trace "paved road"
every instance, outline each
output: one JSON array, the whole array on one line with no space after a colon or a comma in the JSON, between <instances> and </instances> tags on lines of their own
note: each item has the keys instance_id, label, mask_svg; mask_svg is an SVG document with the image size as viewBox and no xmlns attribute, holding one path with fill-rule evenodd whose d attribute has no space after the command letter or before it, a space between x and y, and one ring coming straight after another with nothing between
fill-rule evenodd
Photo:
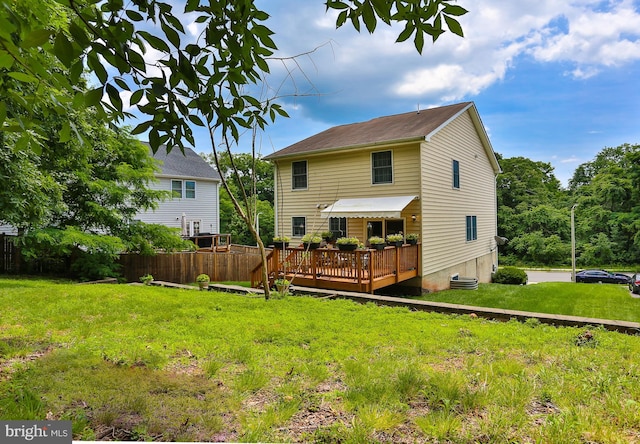
<instances>
[{"instance_id":1,"label":"paved road","mask_svg":"<svg viewBox=\"0 0 640 444\"><path fill-rule=\"evenodd\" d=\"M528 277L528 283L533 284L541 282L571 282L571 271L544 271L526 270ZM630 290L629 293L633 298L640 298L640 295L633 294ZM630 275L633 273L626 273Z\"/></svg>"},{"instance_id":2,"label":"paved road","mask_svg":"<svg viewBox=\"0 0 640 444\"><path fill-rule=\"evenodd\" d=\"M544 271L526 270L528 277L528 283L549 282L571 282L571 271Z\"/></svg>"}]
</instances>

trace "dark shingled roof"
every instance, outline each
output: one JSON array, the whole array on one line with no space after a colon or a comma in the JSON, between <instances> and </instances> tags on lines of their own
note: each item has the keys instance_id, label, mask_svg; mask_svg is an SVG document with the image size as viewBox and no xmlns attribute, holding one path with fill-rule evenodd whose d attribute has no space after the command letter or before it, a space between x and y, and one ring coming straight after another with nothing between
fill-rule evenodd
<instances>
[{"instance_id":1,"label":"dark shingled roof","mask_svg":"<svg viewBox=\"0 0 640 444\"><path fill-rule=\"evenodd\" d=\"M273 159L293 155L337 149L345 149L353 147L421 138L430 134L453 117L473 104L473 102L462 103L395 115L376 118L365 122L336 126L287 147L265 157L265 159Z\"/></svg>"},{"instance_id":2,"label":"dark shingled roof","mask_svg":"<svg viewBox=\"0 0 640 444\"><path fill-rule=\"evenodd\" d=\"M191 149L185 146L184 155L179 148L174 148L168 153L165 145L161 145L155 154L151 152L150 145L146 142L142 142L148 146L153 157L161 162L161 174L166 176L181 177L196 178L216 180L220 180L220 175L213 167Z\"/></svg>"}]
</instances>

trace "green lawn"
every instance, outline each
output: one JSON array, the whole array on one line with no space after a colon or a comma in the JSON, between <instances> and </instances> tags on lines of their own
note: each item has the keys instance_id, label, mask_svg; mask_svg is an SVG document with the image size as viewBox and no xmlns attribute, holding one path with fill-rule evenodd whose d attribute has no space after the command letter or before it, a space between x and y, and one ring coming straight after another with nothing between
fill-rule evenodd
<instances>
[{"instance_id":1,"label":"green lawn","mask_svg":"<svg viewBox=\"0 0 640 444\"><path fill-rule=\"evenodd\" d=\"M596 329L558 328L531 321L502 323L468 317L424 313L346 301L293 297L268 301L231 294L124 285L83 285L0 278L0 419L72 419L75 439L300 442L420 442L509 443L514 442L611 443L640 441L640 337Z\"/></svg>"},{"instance_id":2,"label":"green lawn","mask_svg":"<svg viewBox=\"0 0 640 444\"><path fill-rule=\"evenodd\" d=\"M428 294L414 299L487 307L545 313L560 314L605 319L640 322L640 298L632 298L627 286L607 284L580 284L556 282L549 282L524 286L493 284L480 284L478 291L460 290L451 290Z\"/></svg>"}]
</instances>

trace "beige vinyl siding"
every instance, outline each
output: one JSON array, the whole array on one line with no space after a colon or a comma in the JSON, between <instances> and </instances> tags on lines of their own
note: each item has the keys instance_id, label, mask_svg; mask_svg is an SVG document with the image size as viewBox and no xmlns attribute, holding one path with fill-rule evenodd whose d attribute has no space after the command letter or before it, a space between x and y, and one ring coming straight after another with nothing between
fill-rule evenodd
<instances>
[{"instance_id":1,"label":"beige vinyl siding","mask_svg":"<svg viewBox=\"0 0 640 444\"><path fill-rule=\"evenodd\" d=\"M307 216L307 233L324 231L328 229L328 220L320 217L320 210L342 198L359 198L411 195L419 195L420 188L419 173L419 155L418 144L409 145L399 146L378 146L373 149L354 151L342 153L338 152L320 155L300 157L277 161L276 179L277 209L278 218L275 230L277 234L291 236L291 217L296 216ZM371 172L371 153L392 149L393 163L393 183L372 185ZM308 188L304 190L292 190L291 181L291 163L300 160L307 160L308 172ZM362 241L366 240L366 223L364 219L348 219L348 235L357 237ZM412 213L408 212L409 218Z\"/></svg>"},{"instance_id":2,"label":"beige vinyl siding","mask_svg":"<svg viewBox=\"0 0 640 444\"><path fill-rule=\"evenodd\" d=\"M436 134L431 140L422 144L421 152L422 178L423 254L422 274L425 275L481 257L490 253L495 244L494 238L496 227L496 200L494 171L467 110ZM466 242L466 216L477 216L477 240ZM458 160L460 167L460 189L454 189L452 179L452 160Z\"/></svg>"}]
</instances>

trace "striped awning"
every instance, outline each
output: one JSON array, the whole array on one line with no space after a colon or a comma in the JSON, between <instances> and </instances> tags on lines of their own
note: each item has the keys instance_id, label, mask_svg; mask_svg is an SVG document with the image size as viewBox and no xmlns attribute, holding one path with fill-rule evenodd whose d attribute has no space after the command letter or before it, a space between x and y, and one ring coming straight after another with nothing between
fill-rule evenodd
<instances>
[{"instance_id":1,"label":"striped awning","mask_svg":"<svg viewBox=\"0 0 640 444\"><path fill-rule=\"evenodd\" d=\"M365 198L340 199L320 212L323 218L336 217L359 218L400 218L402 210L408 206L414 199L418 199L418 196L413 195L409 196L393 196L387 197Z\"/></svg>"}]
</instances>

